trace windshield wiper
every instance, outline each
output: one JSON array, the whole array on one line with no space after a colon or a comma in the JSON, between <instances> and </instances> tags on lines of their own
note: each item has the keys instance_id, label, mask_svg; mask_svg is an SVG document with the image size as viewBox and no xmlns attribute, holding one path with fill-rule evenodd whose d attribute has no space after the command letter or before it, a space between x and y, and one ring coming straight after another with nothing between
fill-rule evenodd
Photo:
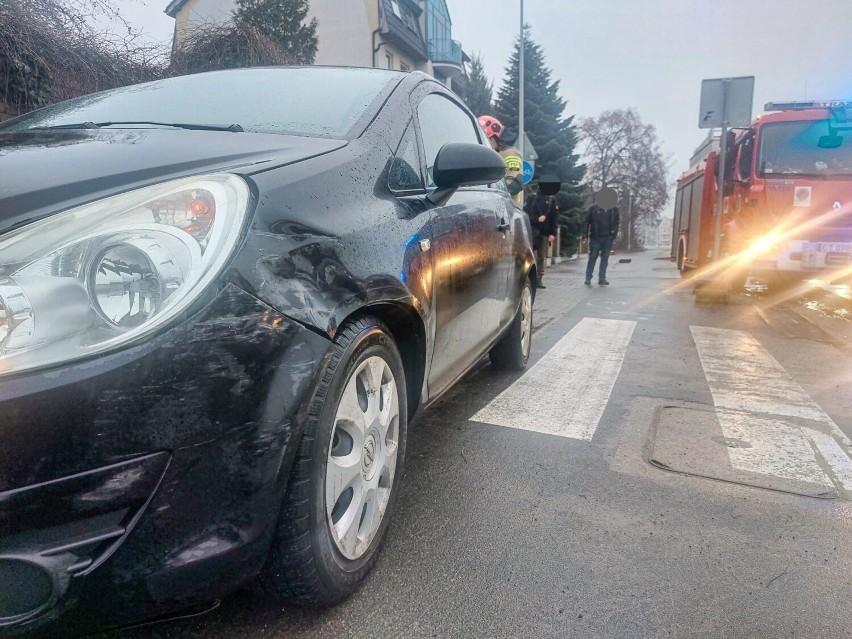
<instances>
[{"instance_id":1,"label":"windshield wiper","mask_svg":"<svg viewBox=\"0 0 852 639\"><path fill-rule=\"evenodd\" d=\"M76 123L59 125L30 127L34 130L65 129L97 129L101 127L93 122L84 122L82 123Z\"/></svg>"},{"instance_id":2,"label":"windshield wiper","mask_svg":"<svg viewBox=\"0 0 852 639\"><path fill-rule=\"evenodd\" d=\"M848 173L842 172L834 172L827 171L816 173L808 172L799 172L779 174L773 174L776 175L782 175L786 178L802 178L813 179L843 176L848 175Z\"/></svg>"},{"instance_id":3,"label":"windshield wiper","mask_svg":"<svg viewBox=\"0 0 852 639\"><path fill-rule=\"evenodd\" d=\"M41 127L32 127L35 129L96 129L113 126L128 125L140 125L161 126L191 130L219 131L240 132L244 132L243 127L238 124L224 125L216 125L185 123L173 123L150 121L112 121L95 123L90 121L85 122Z\"/></svg>"}]
</instances>

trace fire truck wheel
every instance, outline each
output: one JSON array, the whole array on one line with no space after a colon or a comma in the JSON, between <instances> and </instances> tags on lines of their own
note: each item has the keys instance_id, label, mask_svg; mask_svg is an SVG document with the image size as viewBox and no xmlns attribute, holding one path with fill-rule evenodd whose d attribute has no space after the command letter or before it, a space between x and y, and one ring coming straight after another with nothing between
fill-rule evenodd
<instances>
[{"instance_id":1,"label":"fire truck wheel","mask_svg":"<svg viewBox=\"0 0 852 639\"><path fill-rule=\"evenodd\" d=\"M680 274L682 278L689 278L692 274L692 269L687 268L685 264L685 254L684 245L681 243L678 248L677 263L677 267Z\"/></svg>"}]
</instances>

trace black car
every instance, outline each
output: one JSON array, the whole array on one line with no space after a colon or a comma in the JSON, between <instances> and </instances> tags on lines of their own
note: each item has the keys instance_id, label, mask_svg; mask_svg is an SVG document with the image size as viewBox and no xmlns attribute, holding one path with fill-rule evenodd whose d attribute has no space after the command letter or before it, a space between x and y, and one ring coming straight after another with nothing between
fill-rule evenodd
<instances>
[{"instance_id":1,"label":"black car","mask_svg":"<svg viewBox=\"0 0 852 639\"><path fill-rule=\"evenodd\" d=\"M17 118L0 127L0 633L68 636L93 629L125 625L217 599L259 575L288 599L332 605L353 592L370 569L385 535L401 478L409 424L487 353L498 367L523 369L529 356L535 275L528 218L512 204L502 179L505 163L488 146L473 116L443 85L420 73L314 67L235 70L169 79L82 97Z\"/></svg>"}]
</instances>

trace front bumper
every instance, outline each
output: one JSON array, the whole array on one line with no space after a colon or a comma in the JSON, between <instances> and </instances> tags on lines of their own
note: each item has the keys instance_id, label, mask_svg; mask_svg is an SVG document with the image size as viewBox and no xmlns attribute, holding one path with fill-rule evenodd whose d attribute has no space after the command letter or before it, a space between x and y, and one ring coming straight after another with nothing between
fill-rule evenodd
<instances>
[{"instance_id":1,"label":"front bumper","mask_svg":"<svg viewBox=\"0 0 852 639\"><path fill-rule=\"evenodd\" d=\"M195 316L143 344L91 361L0 380L0 634L67 637L101 628L127 624L221 596L256 574L266 556L301 427L299 417L331 342L299 325L233 285L227 285Z\"/></svg>"},{"instance_id":2,"label":"front bumper","mask_svg":"<svg viewBox=\"0 0 852 639\"><path fill-rule=\"evenodd\" d=\"M844 241L824 241L814 242L796 240L784 242L765 254L756 256L750 265L753 273L800 273L804 275L826 273L845 270L849 271L852 266L852 242Z\"/></svg>"}]
</instances>

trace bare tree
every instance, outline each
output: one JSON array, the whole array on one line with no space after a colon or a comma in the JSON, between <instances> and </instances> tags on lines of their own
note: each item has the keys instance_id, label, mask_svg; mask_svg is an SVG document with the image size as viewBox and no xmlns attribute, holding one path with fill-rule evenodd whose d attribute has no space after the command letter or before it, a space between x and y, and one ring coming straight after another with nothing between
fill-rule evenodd
<instances>
[{"instance_id":1,"label":"bare tree","mask_svg":"<svg viewBox=\"0 0 852 639\"><path fill-rule=\"evenodd\" d=\"M184 35L180 45L173 53L169 72L174 75L190 74L215 70L257 66L294 64L298 61L279 44L253 26L236 21L223 24L218 23L194 24Z\"/></svg>"},{"instance_id":2,"label":"bare tree","mask_svg":"<svg viewBox=\"0 0 852 639\"><path fill-rule=\"evenodd\" d=\"M660 150L655 127L642 122L638 114L632 109L606 111L596 118L588 118L580 122L579 129L587 168L586 177L588 185L595 190L606 186L618 188L630 202L630 220L627 220L626 210L621 213L625 224L631 224L631 234L636 240L633 244L641 247L644 238L635 234L638 220L644 225L654 224L668 201L668 162ZM622 233L618 244L626 244L626 233Z\"/></svg>"},{"instance_id":3,"label":"bare tree","mask_svg":"<svg viewBox=\"0 0 852 639\"><path fill-rule=\"evenodd\" d=\"M45 24L67 31L72 31L76 35L89 35L96 30L93 25L101 19L120 24L131 36L134 31L121 15L119 10L112 0L28 0L24 3L19 0L0 0L0 9L11 11L22 8L25 3L27 12L40 17Z\"/></svg>"}]
</instances>

